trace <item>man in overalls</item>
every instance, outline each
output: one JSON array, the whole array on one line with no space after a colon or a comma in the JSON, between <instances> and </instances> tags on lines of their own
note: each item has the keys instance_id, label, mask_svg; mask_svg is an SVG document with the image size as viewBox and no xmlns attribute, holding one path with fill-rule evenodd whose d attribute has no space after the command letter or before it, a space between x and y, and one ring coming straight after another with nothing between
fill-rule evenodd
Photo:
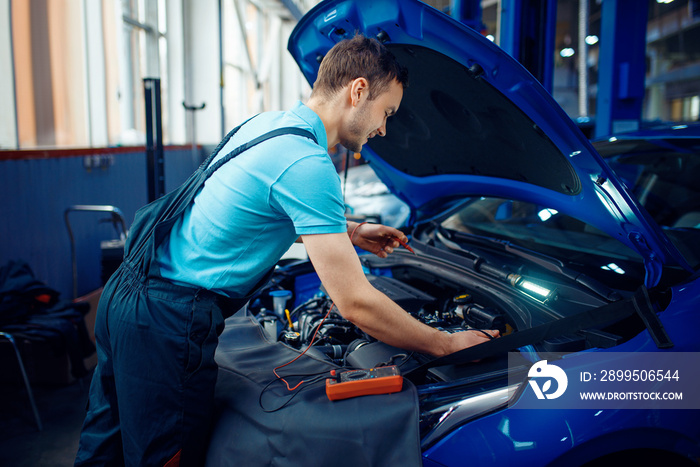
<instances>
[{"instance_id":1,"label":"man in overalls","mask_svg":"<svg viewBox=\"0 0 700 467\"><path fill-rule=\"evenodd\" d=\"M319 277L341 314L373 337L400 348L441 356L487 340L480 332L444 333L418 322L367 281L353 245L384 258L408 238L399 230L378 224L357 224L345 220L340 181L326 149L339 144L358 152L370 137L386 135L386 120L398 110L407 81L406 73L380 42L359 35L336 45L324 58L308 104L298 103L291 111L262 113L230 132L200 169L181 187L139 211L129 233L124 262L105 287L98 307L96 329L98 360L90 389L89 408L83 427L75 465L203 465L207 445L217 371L214 354L225 318L244 305L250 295L265 283L276 263L293 242L300 238Z\"/></svg>"}]
</instances>

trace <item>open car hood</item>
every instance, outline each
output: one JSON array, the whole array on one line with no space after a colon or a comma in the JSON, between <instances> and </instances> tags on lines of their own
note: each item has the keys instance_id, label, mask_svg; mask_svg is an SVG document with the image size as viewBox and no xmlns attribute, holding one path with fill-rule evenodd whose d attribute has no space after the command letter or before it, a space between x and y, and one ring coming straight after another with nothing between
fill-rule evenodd
<instances>
[{"instance_id":1,"label":"open car hood","mask_svg":"<svg viewBox=\"0 0 700 467\"><path fill-rule=\"evenodd\" d=\"M359 32L382 41L409 71L409 84L397 114L388 120L386 136L371 139L363 148L363 155L390 190L415 210L440 200L458 197L491 196L523 200L557 210L595 226L634 249L644 258L647 273L646 286L657 285L664 264L674 264L690 269L681 255L653 221L639 206L569 117L528 71L500 48L478 33L430 6L416 0L333 0L320 3L302 18L290 36L288 48L310 84L314 83L322 57L334 44Z\"/></svg>"}]
</instances>

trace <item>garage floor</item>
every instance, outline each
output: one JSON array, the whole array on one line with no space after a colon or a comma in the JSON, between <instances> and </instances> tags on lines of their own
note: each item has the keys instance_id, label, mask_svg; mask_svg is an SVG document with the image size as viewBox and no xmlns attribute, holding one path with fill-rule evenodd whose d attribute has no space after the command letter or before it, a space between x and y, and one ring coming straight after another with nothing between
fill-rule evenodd
<instances>
[{"instance_id":1,"label":"garage floor","mask_svg":"<svg viewBox=\"0 0 700 467\"><path fill-rule=\"evenodd\" d=\"M0 465L7 467L55 467L72 466L78 446L80 430L84 416L91 373L82 380L61 386L43 385L36 385L32 388L43 427L42 432L38 431L24 386L19 386L12 383L0 383Z\"/></svg>"}]
</instances>

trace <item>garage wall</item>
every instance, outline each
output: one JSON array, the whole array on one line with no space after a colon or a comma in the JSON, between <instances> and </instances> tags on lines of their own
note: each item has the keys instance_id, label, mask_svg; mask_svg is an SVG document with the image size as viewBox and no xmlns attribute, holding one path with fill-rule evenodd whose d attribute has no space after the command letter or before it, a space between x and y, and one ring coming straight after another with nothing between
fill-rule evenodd
<instances>
[{"instance_id":1,"label":"garage wall","mask_svg":"<svg viewBox=\"0 0 700 467\"><path fill-rule=\"evenodd\" d=\"M59 291L62 298L69 299L73 294L72 266L69 237L63 214L70 205L114 205L123 212L128 228L137 209L147 202L146 156L143 148L109 148L107 149L81 150L76 154L71 154L70 150L52 151L24 151L0 152L0 265L4 265L10 260L24 260L30 265L38 278ZM110 217L106 214L87 212L74 212L68 215L75 238L78 278L78 296L100 287L101 241L117 238L117 231L111 223L101 221ZM165 173L166 191L170 191L179 185L195 170L199 160L193 160L191 147L170 147L165 150Z\"/></svg>"}]
</instances>

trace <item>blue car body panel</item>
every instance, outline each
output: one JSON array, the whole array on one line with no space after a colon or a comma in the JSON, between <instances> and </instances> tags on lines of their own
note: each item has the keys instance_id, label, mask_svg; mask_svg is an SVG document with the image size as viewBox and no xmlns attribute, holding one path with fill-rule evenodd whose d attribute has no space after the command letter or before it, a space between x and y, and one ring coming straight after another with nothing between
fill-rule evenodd
<instances>
[{"instance_id":1,"label":"blue car body panel","mask_svg":"<svg viewBox=\"0 0 700 467\"><path fill-rule=\"evenodd\" d=\"M700 457L700 412L667 409L653 410L631 409L607 410L544 410L508 409L468 422L424 451L424 456L444 466L479 465L558 466L579 465L615 452L642 448L661 450L696 459ZM700 301L700 285L696 282L673 289L673 298L666 311L659 316L675 346L667 352L698 352L700 348L693 332L700 327L700 315L697 308ZM603 352L624 352L627 358L632 359L635 352L659 352L649 332L645 331L626 343ZM594 372L610 368L610 360L601 358L600 368L585 367L586 371ZM556 363L570 372L564 359ZM635 361L631 361L626 367L634 367ZM624 368L624 360L617 367Z\"/></svg>"}]
</instances>

